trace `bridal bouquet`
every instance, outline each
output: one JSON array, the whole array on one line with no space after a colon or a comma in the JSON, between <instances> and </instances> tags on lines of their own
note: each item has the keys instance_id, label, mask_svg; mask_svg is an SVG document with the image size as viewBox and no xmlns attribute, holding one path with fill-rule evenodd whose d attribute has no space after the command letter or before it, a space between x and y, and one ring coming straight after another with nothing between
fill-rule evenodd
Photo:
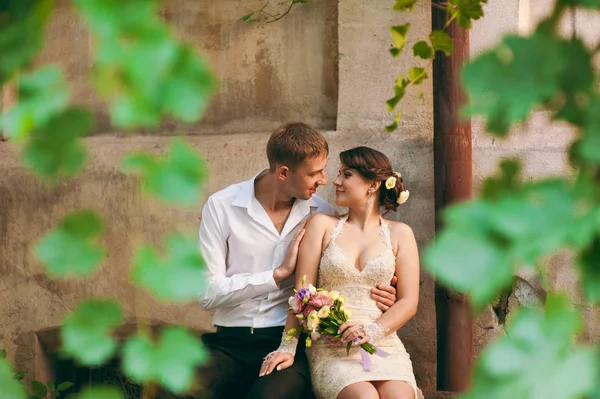
<instances>
[{"instance_id":1,"label":"bridal bouquet","mask_svg":"<svg viewBox=\"0 0 600 399\"><path fill-rule=\"evenodd\" d=\"M288 299L289 306L288 311L292 311L299 320L301 325L300 330L308 335L306 339L306 347L310 347L313 340L316 340L323 336L335 342L341 338L343 331L338 333L340 326L350 318L352 314L350 310L345 307L345 297L336 291L326 291L321 288L317 288L310 284L305 288L305 277L302 278L302 287L298 290L294 290L295 294ZM370 361L367 354L371 355L376 354L385 358L388 354L382 351L369 343L360 344L363 366L366 372L370 370ZM287 340L291 340L298 331L295 327L287 332ZM346 352L348 354L353 342L346 343Z\"/></svg>"}]
</instances>

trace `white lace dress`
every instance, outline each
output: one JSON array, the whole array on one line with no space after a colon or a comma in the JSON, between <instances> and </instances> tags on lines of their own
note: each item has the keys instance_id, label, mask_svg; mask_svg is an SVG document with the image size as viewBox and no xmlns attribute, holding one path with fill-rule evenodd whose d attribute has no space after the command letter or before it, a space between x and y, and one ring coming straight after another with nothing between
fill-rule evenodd
<instances>
[{"instance_id":1,"label":"white lace dress","mask_svg":"<svg viewBox=\"0 0 600 399\"><path fill-rule=\"evenodd\" d=\"M422 394L417 388L410 357L398 336L392 332L379 341L370 342L391 355L386 358L371 355L372 367L370 372L364 372L358 347L353 347L348 357L344 346L332 344L324 338L314 341L312 347L307 350L313 388L318 399L335 399L346 386L361 381L399 380L408 382L415 390L415 398L422 398ZM335 290L341 292L346 297L346 305L353 313L351 319L360 321L366 324L378 318L382 313L370 295L370 289L378 284L389 284L395 272L395 258L391 243L388 223L381 218L381 232L386 245L383 251L366 263L362 271L357 270L344 252L335 242L348 217L344 215L332 232L330 241L321 258L318 274L318 286L330 291Z\"/></svg>"}]
</instances>

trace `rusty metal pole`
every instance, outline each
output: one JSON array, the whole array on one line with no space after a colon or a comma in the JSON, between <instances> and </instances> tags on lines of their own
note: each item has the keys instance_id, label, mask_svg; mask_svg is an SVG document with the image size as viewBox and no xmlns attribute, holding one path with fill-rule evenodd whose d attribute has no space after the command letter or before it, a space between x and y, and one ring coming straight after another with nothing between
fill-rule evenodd
<instances>
[{"instance_id":1,"label":"rusty metal pole","mask_svg":"<svg viewBox=\"0 0 600 399\"><path fill-rule=\"evenodd\" d=\"M454 43L454 51L448 58L439 52L433 64L434 114L434 148L436 231L441 228L440 211L451 204L472 198L472 150L471 121L459 118L460 110L466 100L466 96L462 89L460 79L460 68L470 57L469 32L454 22L446 29ZM473 358L473 325L471 308L467 298L436 284L436 299L438 359L437 385L439 390L461 392L467 389L470 383ZM432 9L432 29L443 29L446 19L446 10L433 4ZM440 6L444 0L432 0Z\"/></svg>"}]
</instances>

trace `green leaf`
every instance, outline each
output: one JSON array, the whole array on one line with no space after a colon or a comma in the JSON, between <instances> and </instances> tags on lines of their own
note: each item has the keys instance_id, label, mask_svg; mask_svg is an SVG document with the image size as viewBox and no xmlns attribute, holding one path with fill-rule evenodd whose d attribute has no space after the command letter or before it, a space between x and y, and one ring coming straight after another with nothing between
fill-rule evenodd
<instances>
[{"instance_id":1,"label":"green leaf","mask_svg":"<svg viewBox=\"0 0 600 399\"><path fill-rule=\"evenodd\" d=\"M50 391L54 391L56 390L56 386L55 385L52 381L48 381L46 384L46 385Z\"/></svg>"},{"instance_id":2,"label":"green leaf","mask_svg":"<svg viewBox=\"0 0 600 399\"><path fill-rule=\"evenodd\" d=\"M394 131L398 128L398 122L396 121L395 120L392 124L388 125L385 127L385 131L390 133Z\"/></svg>"},{"instance_id":3,"label":"green leaf","mask_svg":"<svg viewBox=\"0 0 600 399\"><path fill-rule=\"evenodd\" d=\"M127 172L140 171L143 187L145 191L165 201L183 205L193 205L198 203L201 194L202 184L207 175L206 166L204 162L197 152L182 140L174 140L171 144L169 153L166 159L162 159L144 154L134 154L127 157L123 162L122 167Z\"/></svg>"},{"instance_id":4,"label":"green leaf","mask_svg":"<svg viewBox=\"0 0 600 399\"><path fill-rule=\"evenodd\" d=\"M472 20L477 20L484 16L482 4L487 3L487 0L452 0L448 3L454 4L456 8L454 11L457 15L458 24L462 27L467 29L472 27Z\"/></svg>"},{"instance_id":5,"label":"green leaf","mask_svg":"<svg viewBox=\"0 0 600 399\"><path fill-rule=\"evenodd\" d=\"M65 217L56 229L45 235L35 248L35 253L38 259L45 264L51 276L57 277L74 276L88 276L97 268L106 255L106 249L96 242L104 230L101 217L93 211L80 210Z\"/></svg>"},{"instance_id":6,"label":"green leaf","mask_svg":"<svg viewBox=\"0 0 600 399\"><path fill-rule=\"evenodd\" d=\"M48 392L48 390L46 386L41 382L37 381L33 380L35 381L31 381L31 386L33 393L39 397L45 398Z\"/></svg>"},{"instance_id":7,"label":"green leaf","mask_svg":"<svg viewBox=\"0 0 600 399\"><path fill-rule=\"evenodd\" d=\"M166 256L162 260L151 246L143 246L136 251L132 272L134 282L150 291L158 298L163 300L186 301L196 299L198 294L205 287L206 281L204 261L198 249L197 240L192 237L172 234L166 238Z\"/></svg>"},{"instance_id":8,"label":"green leaf","mask_svg":"<svg viewBox=\"0 0 600 399\"><path fill-rule=\"evenodd\" d=\"M591 244L579 255L577 263L580 273L580 279L583 290L588 300L593 303L600 303L600 268L598 264L600 257L600 237L596 236Z\"/></svg>"},{"instance_id":9,"label":"green leaf","mask_svg":"<svg viewBox=\"0 0 600 399\"><path fill-rule=\"evenodd\" d=\"M24 386L18 381L13 378L13 369L6 360L0 358L0 397L4 398L19 399L27 399L27 393Z\"/></svg>"},{"instance_id":10,"label":"green leaf","mask_svg":"<svg viewBox=\"0 0 600 399\"><path fill-rule=\"evenodd\" d=\"M427 77L427 74L424 68L416 67L414 67L409 70L408 75L409 80L410 80L413 85L418 85L422 83Z\"/></svg>"},{"instance_id":11,"label":"green leaf","mask_svg":"<svg viewBox=\"0 0 600 399\"><path fill-rule=\"evenodd\" d=\"M429 36L433 48L433 52L440 50L444 52L446 56L450 56L454 48L453 42L451 38L445 31L439 30L433 30Z\"/></svg>"},{"instance_id":12,"label":"green leaf","mask_svg":"<svg viewBox=\"0 0 600 399\"><path fill-rule=\"evenodd\" d=\"M594 207L585 191L560 180L549 180L526 184L514 182L515 171L506 166L503 178L493 178L500 182L509 182L502 191L497 191L486 199L481 199L451 207L444 214L446 227L437 237L433 244L424 252L424 265L443 283L458 291L467 293L471 296L474 306L479 308L491 301L504 289L510 285L516 266L537 264L541 258L568 246L578 249L587 247L595 234L599 211ZM595 184L588 181L587 186Z\"/></svg>"},{"instance_id":13,"label":"green leaf","mask_svg":"<svg viewBox=\"0 0 600 399\"><path fill-rule=\"evenodd\" d=\"M508 266L510 260L504 250L497 245L487 236L477 231L469 231L467 226L454 226L443 230L436 238L433 245L430 245L425 253L424 262L427 269L436 276L438 281L459 291L468 293L472 299L473 305L477 310L496 297L497 293L511 284L513 277L513 269ZM471 209L462 209L454 207L452 212L466 214ZM478 206L481 204L475 203L471 206Z\"/></svg>"},{"instance_id":14,"label":"green leaf","mask_svg":"<svg viewBox=\"0 0 600 399\"><path fill-rule=\"evenodd\" d=\"M395 96L392 98L386 101L387 106L389 111L391 112L396 106L403 97L405 93L405 88L402 86L395 86Z\"/></svg>"},{"instance_id":15,"label":"green leaf","mask_svg":"<svg viewBox=\"0 0 600 399\"><path fill-rule=\"evenodd\" d=\"M567 299L549 296L545 313L532 309L522 309L510 319L507 335L494 342L483 350L475 367L473 384L470 391L460 397L464 399L539 398L567 399L583 397L592 390L597 371L597 363L594 352L591 348L573 346L574 335L579 331L582 324L579 312L573 311Z\"/></svg>"},{"instance_id":16,"label":"green leaf","mask_svg":"<svg viewBox=\"0 0 600 399\"><path fill-rule=\"evenodd\" d=\"M578 126L585 126L586 112L590 103L590 95L594 90L594 69L591 60L591 55L581 40L577 39L562 42L562 49L563 57L569 60L568 67L565 68L560 79L560 86L564 94L564 105L559 109L554 117L556 119L563 119Z\"/></svg>"},{"instance_id":17,"label":"green leaf","mask_svg":"<svg viewBox=\"0 0 600 399\"><path fill-rule=\"evenodd\" d=\"M398 11L402 11L404 12L413 10L417 0L396 0L396 2L394 6L393 7L394 10Z\"/></svg>"},{"instance_id":18,"label":"green leaf","mask_svg":"<svg viewBox=\"0 0 600 399\"><path fill-rule=\"evenodd\" d=\"M62 330L63 352L85 365L92 366L101 365L112 356L116 348L116 343L111 334L112 330L122 322L123 312L120 306L116 302L101 300L88 300L79 304L77 308L66 318Z\"/></svg>"},{"instance_id":19,"label":"green leaf","mask_svg":"<svg viewBox=\"0 0 600 399\"><path fill-rule=\"evenodd\" d=\"M32 130L41 129L53 119L67 109L70 96L69 89L60 69L54 66L46 66L32 73L21 76L19 80L19 100L15 106L11 108L3 118L3 128L13 140L25 138Z\"/></svg>"},{"instance_id":20,"label":"green leaf","mask_svg":"<svg viewBox=\"0 0 600 399\"><path fill-rule=\"evenodd\" d=\"M13 76L15 72L29 64L42 47L45 24L53 9L54 1L48 0L20 0L18 1L4 1L1 6L2 20L0 24L0 60L0 87Z\"/></svg>"},{"instance_id":21,"label":"green leaf","mask_svg":"<svg viewBox=\"0 0 600 399\"><path fill-rule=\"evenodd\" d=\"M86 388L82 393L77 396L77 399L124 399L123 393L117 389L113 387L103 387L95 386L91 388Z\"/></svg>"},{"instance_id":22,"label":"green leaf","mask_svg":"<svg viewBox=\"0 0 600 399\"><path fill-rule=\"evenodd\" d=\"M567 6L579 6L592 9L600 9L600 0L561 0L558 2L562 5Z\"/></svg>"},{"instance_id":23,"label":"green leaf","mask_svg":"<svg viewBox=\"0 0 600 399\"><path fill-rule=\"evenodd\" d=\"M62 382L57 386L57 390L61 392L66 390L73 386L74 384L71 382Z\"/></svg>"},{"instance_id":24,"label":"green leaf","mask_svg":"<svg viewBox=\"0 0 600 399\"><path fill-rule=\"evenodd\" d=\"M241 19L241 21L246 21L251 18L254 14L254 12L250 12L252 13L245 14Z\"/></svg>"},{"instance_id":25,"label":"green leaf","mask_svg":"<svg viewBox=\"0 0 600 399\"><path fill-rule=\"evenodd\" d=\"M199 120L216 85L216 80L199 54L191 45L179 42L170 32L163 20L158 16L157 1L130 1L117 7L111 2L96 0L74 0L78 10L88 22L88 27L94 37L96 46L94 80L97 90L110 101L111 121L118 127L130 129L140 126L152 127L157 125L163 117L172 116L187 123Z\"/></svg>"},{"instance_id":26,"label":"green leaf","mask_svg":"<svg viewBox=\"0 0 600 399\"><path fill-rule=\"evenodd\" d=\"M84 136L90 131L92 124L92 116L86 111L75 109L70 109L50 119L47 124L34 132L29 137L21 155L24 164L41 176L54 181L61 176L74 176L83 165L87 157L85 149L80 138Z\"/></svg>"},{"instance_id":27,"label":"green leaf","mask_svg":"<svg viewBox=\"0 0 600 399\"><path fill-rule=\"evenodd\" d=\"M406 43L406 36L410 28L410 23L406 23L408 24L393 26L390 28L392 35L392 40L393 46L391 52L394 57L398 56L400 54Z\"/></svg>"},{"instance_id":28,"label":"green leaf","mask_svg":"<svg viewBox=\"0 0 600 399\"><path fill-rule=\"evenodd\" d=\"M470 97L470 105L467 109L467 114L480 114L488 119L487 130L498 135L505 135L512 124L524 120L531 110L538 105L547 102L559 92L562 78L567 69L569 60L565 58L562 49L564 44L560 39L539 33L527 38L510 35L505 37L500 45L478 57L463 69L462 76L465 87Z\"/></svg>"},{"instance_id":29,"label":"green leaf","mask_svg":"<svg viewBox=\"0 0 600 399\"><path fill-rule=\"evenodd\" d=\"M169 327L162 330L159 340L155 345L146 335L139 335L128 340L123 347L123 368L128 376L139 383L155 381L176 394L180 394L188 390L193 380L197 366L203 363L207 358L204 348L192 334L180 327Z\"/></svg>"},{"instance_id":30,"label":"green leaf","mask_svg":"<svg viewBox=\"0 0 600 399\"><path fill-rule=\"evenodd\" d=\"M413 51L414 55L419 57L423 59L431 59L433 56L433 49L424 41L418 41L413 47Z\"/></svg>"},{"instance_id":31,"label":"green leaf","mask_svg":"<svg viewBox=\"0 0 600 399\"><path fill-rule=\"evenodd\" d=\"M577 156L586 163L596 164L596 165L600 164L600 151L597 150L600 148L600 98L594 98L589 105L587 109L586 124L581 140L576 144L574 149Z\"/></svg>"}]
</instances>

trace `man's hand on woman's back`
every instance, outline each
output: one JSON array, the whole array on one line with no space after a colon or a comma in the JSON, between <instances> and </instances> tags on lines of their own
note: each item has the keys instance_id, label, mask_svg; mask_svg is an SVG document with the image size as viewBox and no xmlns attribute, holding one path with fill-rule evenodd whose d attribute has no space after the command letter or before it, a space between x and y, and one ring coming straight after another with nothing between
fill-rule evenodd
<instances>
[{"instance_id":1,"label":"man's hand on woman's back","mask_svg":"<svg viewBox=\"0 0 600 399\"><path fill-rule=\"evenodd\" d=\"M395 288L397 281L397 277L394 275L389 285L384 285L380 284L375 287L371 289L371 297L377 302L377 306L385 312L397 301L397 293Z\"/></svg>"}]
</instances>

